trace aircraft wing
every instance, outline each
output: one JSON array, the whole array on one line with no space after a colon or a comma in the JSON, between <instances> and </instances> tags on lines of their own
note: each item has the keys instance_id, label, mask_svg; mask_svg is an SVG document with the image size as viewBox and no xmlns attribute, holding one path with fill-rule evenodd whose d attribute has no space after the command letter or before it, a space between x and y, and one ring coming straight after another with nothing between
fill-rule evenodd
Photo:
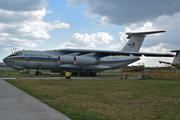
<instances>
[{"instance_id":1,"label":"aircraft wing","mask_svg":"<svg viewBox=\"0 0 180 120\"><path fill-rule=\"evenodd\" d=\"M119 51L103 50L96 50L80 49L62 49L58 50L54 50L57 52L63 53L65 55L76 53L77 53L77 56L79 56L93 53L92 56L100 58L103 57L108 56L123 55L130 56L128 55L140 56L145 55L143 56L154 57L174 57L174 55L173 54L169 54L155 53L149 53L139 52Z\"/></svg>"}]
</instances>

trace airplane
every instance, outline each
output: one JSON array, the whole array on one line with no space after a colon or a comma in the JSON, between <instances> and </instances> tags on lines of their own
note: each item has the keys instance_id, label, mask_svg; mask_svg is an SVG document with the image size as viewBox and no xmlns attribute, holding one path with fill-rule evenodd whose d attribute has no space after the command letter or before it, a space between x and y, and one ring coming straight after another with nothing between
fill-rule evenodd
<instances>
[{"instance_id":1,"label":"airplane","mask_svg":"<svg viewBox=\"0 0 180 120\"><path fill-rule=\"evenodd\" d=\"M176 54L171 64L170 62L159 61L160 65L162 63L171 65L177 67L180 71L180 50L173 50L170 52L176 52Z\"/></svg>"},{"instance_id":2,"label":"airplane","mask_svg":"<svg viewBox=\"0 0 180 120\"><path fill-rule=\"evenodd\" d=\"M130 64L139 60L141 55L152 57L174 57L174 55L172 54L153 53L149 53L139 52L139 50L143 42L146 35L159 33L166 32L164 31L148 31L146 32L130 32L126 33L129 40L126 44L121 51L103 50L80 49L65 49L49 50L43 51L27 50L23 50L15 52L11 54L3 59L4 63L5 63L12 68L17 70L30 69L37 69L36 73L34 74L38 75L39 74L38 69L39 66L41 66L42 70L64 70L72 73L72 75L76 75L85 76L94 76L98 75L96 73L106 70L121 68L123 66Z\"/></svg>"}]
</instances>

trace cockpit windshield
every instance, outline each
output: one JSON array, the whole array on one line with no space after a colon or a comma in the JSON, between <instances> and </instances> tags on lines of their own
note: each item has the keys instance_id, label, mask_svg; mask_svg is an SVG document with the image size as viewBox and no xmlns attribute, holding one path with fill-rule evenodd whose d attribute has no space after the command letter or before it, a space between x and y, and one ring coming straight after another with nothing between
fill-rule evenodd
<instances>
[{"instance_id":1,"label":"cockpit windshield","mask_svg":"<svg viewBox=\"0 0 180 120\"><path fill-rule=\"evenodd\" d=\"M22 52L17 52L13 53L7 57L16 56L22 55Z\"/></svg>"}]
</instances>

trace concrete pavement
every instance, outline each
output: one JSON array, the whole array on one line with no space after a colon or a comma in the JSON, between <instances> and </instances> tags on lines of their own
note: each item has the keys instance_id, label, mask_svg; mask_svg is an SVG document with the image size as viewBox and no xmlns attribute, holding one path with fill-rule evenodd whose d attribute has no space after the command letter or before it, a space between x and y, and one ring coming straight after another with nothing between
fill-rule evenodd
<instances>
[{"instance_id":1,"label":"concrete pavement","mask_svg":"<svg viewBox=\"0 0 180 120\"><path fill-rule=\"evenodd\" d=\"M68 117L61 113L55 110L44 103L29 95L5 81L0 78L0 120L70 120Z\"/></svg>"}]
</instances>

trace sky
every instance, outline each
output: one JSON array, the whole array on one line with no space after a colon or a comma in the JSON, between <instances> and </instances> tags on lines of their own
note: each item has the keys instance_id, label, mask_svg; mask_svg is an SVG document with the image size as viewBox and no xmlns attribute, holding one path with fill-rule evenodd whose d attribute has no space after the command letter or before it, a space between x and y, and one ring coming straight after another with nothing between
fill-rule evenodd
<instances>
[{"instance_id":1,"label":"sky","mask_svg":"<svg viewBox=\"0 0 180 120\"><path fill-rule=\"evenodd\" d=\"M16 51L24 49L29 50L48 50L68 48L87 49L110 50L120 51L128 40L127 37L126 32L131 32L159 30L164 30L167 32L154 35L148 35L145 39L139 52L164 53L170 53L170 51L180 49L180 0L0 0L0 63L4 57L8 56L13 48L17 49ZM133 64L143 63L147 66L163 66L157 61L166 61L171 62L173 58L141 57L141 60Z\"/></svg>"}]
</instances>

